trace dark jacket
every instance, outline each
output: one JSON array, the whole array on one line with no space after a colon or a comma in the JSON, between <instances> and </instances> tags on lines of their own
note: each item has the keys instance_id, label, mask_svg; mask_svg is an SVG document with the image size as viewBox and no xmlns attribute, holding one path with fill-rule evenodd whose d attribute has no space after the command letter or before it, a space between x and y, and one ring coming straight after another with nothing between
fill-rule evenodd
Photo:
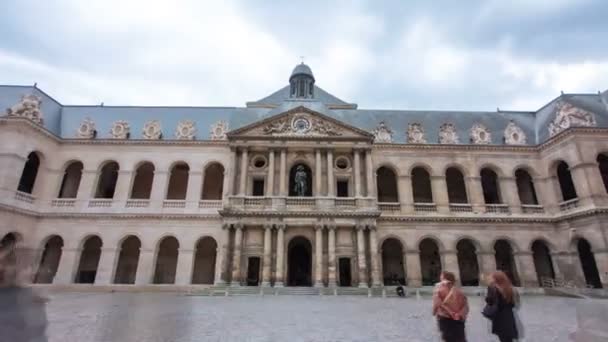
<instances>
[{"instance_id":1,"label":"dark jacket","mask_svg":"<svg viewBox=\"0 0 608 342\"><path fill-rule=\"evenodd\" d=\"M514 303L507 303L505 299L499 291L494 286L489 286L485 300L488 305L498 304L498 309L496 314L492 320L492 333L498 336L514 339L518 338L517 324L515 318L513 310L518 299L515 291L514 294Z\"/></svg>"}]
</instances>

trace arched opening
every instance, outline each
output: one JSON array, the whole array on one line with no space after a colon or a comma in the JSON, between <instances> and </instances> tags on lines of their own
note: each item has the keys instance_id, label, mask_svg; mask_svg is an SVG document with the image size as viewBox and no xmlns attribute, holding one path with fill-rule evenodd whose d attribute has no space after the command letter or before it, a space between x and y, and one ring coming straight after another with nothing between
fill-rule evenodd
<instances>
[{"instance_id":1,"label":"arched opening","mask_svg":"<svg viewBox=\"0 0 608 342\"><path fill-rule=\"evenodd\" d=\"M16 247L18 240L18 235L15 233L7 233L0 241L0 251L4 256L4 267L0 268L0 284L3 284L11 279L15 279L17 270L16 268L17 262Z\"/></svg>"},{"instance_id":2,"label":"arched opening","mask_svg":"<svg viewBox=\"0 0 608 342\"><path fill-rule=\"evenodd\" d=\"M457 204L462 203L468 203L468 199L464 177L461 171L455 167L451 167L446 170L446 180L448 193L449 203L453 203Z\"/></svg>"},{"instance_id":3,"label":"arched opening","mask_svg":"<svg viewBox=\"0 0 608 342\"><path fill-rule=\"evenodd\" d=\"M202 200L221 200L223 195L224 169L222 165L218 163L214 163L206 167L203 181Z\"/></svg>"},{"instance_id":4,"label":"arched opening","mask_svg":"<svg viewBox=\"0 0 608 342\"><path fill-rule=\"evenodd\" d=\"M498 204L502 203L500 189L498 183L498 177L496 173L492 170L488 168L483 168L480 173L482 186L483 190L484 200L486 204Z\"/></svg>"},{"instance_id":5,"label":"arched opening","mask_svg":"<svg viewBox=\"0 0 608 342\"><path fill-rule=\"evenodd\" d=\"M102 240L97 236L92 236L87 238L83 246L75 281L76 283L87 284L85 283L93 284L95 281L96 275L101 254Z\"/></svg>"},{"instance_id":6,"label":"arched opening","mask_svg":"<svg viewBox=\"0 0 608 342\"><path fill-rule=\"evenodd\" d=\"M135 282L141 246L141 241L135 236L131 235L124 239L120 247L119 257L114 278L114 283L119 284L134 284Z\"/></svg>"},{"instance_id":7,"label":"arched opening","mask_svg":"<svg viewBox=\"0 0 608 342\"><path fill-rule=\"evenodd\" d=\"M58 196L58 198L76 198L78 191L82 175L83 165L80 161L74 161L67 166L65 170L60 189Z\"/></svg>"},{"instance_id":8,"label":"arched opening","mask_svg":"<svg viewBox=\"0 0 608 342\"><path fill-rule=\"evenodd\" d=\"M309 240L303 237L295 237L289 242L288 249L288 277L287 282L288 286L312 286L312 246Z\"/></svg>"},{"instance_id":9,"label":"arched opening","mask_svg":"<svg viewBox=\"0 0 608 342\"><path fill-rule=\"evenodd\" d=\"M598 166L603 182L606 191L608 192L608 157L604 154L599 154L597 157Z\"/></svg>"},{"instance_id":10,"label":"arched opening","mask_svg":"<svg viewBox=\"0 0 608 342\"><path fill-rule=\"evenodd\" d=\"M576 191L569 168L568 164L561 160L557 166L557 175L560 188L562 195L563 201L567 201L578 197Z\"/></svg>"},{"instance_id":11,"label":"arched opening","mask_svg":"<svg viewBox=\"0 0 608 342\"><path fill-rule=\"evenodd\" d=\"M543 241L539 240L535 240L532 245L533 258L539 286L543 287L543 279L554 279L555 275L553 267L552 260L549 249Z\"/></svg>"},{"instance_id":12,"label":"arched opening","mask_svg":"<svg viewBox=\"0 0 608 342\"><path fill-rule=\"evenodd\" d=\"M596 288L602 288L602 286L596 262L595 257L591 249L591 245L589 243L586 239L579 239L577 243L577 248L579 256L585 279L587 285Z\"/></svg>"},{"instance_id":13,"label":"arched opening","mask_svg":"<svg viewBox=\"0 0 608 342\"><path fill-rule=\"evenodd\" d=\"M171 168L170 174L170 178L167 193L166 199L171 200L185 200L187 191L189 175L189 166L185 163L178 163Z\"/></svg>"},{"instance_id":14,"label":"arched opening","mask_svg":"<svg viewBox=\"0 0 608 342\"><path fill-rule=\"evenodd\" d=\"M377 171L377 190L378 202L390 202L395 203L399 202L398 192L397 187L397 179L395 173L390 168L384 167L380 167Z\"/></svg>"},{"instance_id":15,"label":"arched opening","mask_svg":"<svg viewBox=\"0 0 608 342\"><path fill-rule=\"evenodd\" d=\"M422 285L427 286L433 285L439 282L439 278L442 267L439 253L439 249L437 243L433 239L427 238L420 242L419 246L420 254L420 258L422 278Z\"/></svg>"},{"instance_id":16,"label":"arched opening","mask_svg":"<svg viewBox=\"0 0 608 342\"><path fill-rule=\"evenodd\" d=\"M307 165L302 163L298 163L293 166L290 171L289 180L289 196L312 196L312 174L311 169Z\"/></svg>"},{"instance_id":17,"label":"arched opening","mask_svg":"<svg viewBox=\"0 0 608 342\"><path fill-rule=\"evenodd\" d=\"M433 203L432 189L431 184L430 175L423 167L417 167L412 170L411 174L412 178L412 186L414 203Z\"/></svg>"},{"instance_id":18,"label":"arched opening","mask_svg":"<svg viewBox=\"0 0 608 342\"><path fill-rule=\"evenodd\" d=\"M150 199L152 187L154 176L155 168L153 164L149 162L146 162L140 165L139 165L135 172L130 198L135 199Z\"/></svg>"},{"instance_id":19,"label":"arched opening","mask_svg":"<svg viewBox=\"0 0 608 342\"><path fill-rule=\"evenodd\" d=\"M534 185L532 178L528 172L522 169L518 169L515 173L517 187L520 200L521 204L526 205L537 205L538 201Z\"/></svg>"},{"instance_id":20,"label":"arched opening","mask_svg":"<svg viewBox=\"0 0 608 342\"><path fill-rule=\"evenodd\" d=\"M30 194L32 194L38 172L40 164L40 159L36 152L31 152L28 156L21 175L18 186L18 191Z\"/></svg>"},{"instance_id":21,"label":"arched opening","mask_svg":"<svg viewBox=\"0 0 608 342\"><path fill-rule=\"evenodd\" d=\"M35 283L48 284L52 283L57 272L62 253L62 248L64 244L63 239L59 236L55 235L50 237L45 244L39 266L35 278Z\"/></svg>"},{"instance_id":22,"label":"arched opening","mask_svg":"<svg viewBox=\"0 0 608 342\"><path fill-rule=\"evenodd\" d=\"M206 237L201 239L197 242L196 247L192 281L193 284L213 284L214 282L217 247L216 241L210 237Z\"/></svg>"},{"instance_id":23,"label":"arched opening","mask_svg":"<svg viewBox=\"0 0 608 342\"><path fill-rule=\"evenodd\" d=\"M405 285L406 281L404 263L404 258L403 247L400 241L393 238L389 238L382 243L382 262L383 280L385 286L396 285Z\"/></svg>"},{"instance_id":24,"label":"arched opening","mask_svg":"<svg viewBox=\"0 0 608 342\"><path fill-rule=\"evenodd\" d=\"M177 265L179 244L176 238L170 236L165 238L159 243L156 261L156 265L153 284L173 284L175 281L176 269Z\"/></svg>"},{"instance_id":25,"label":"arched opening","mask_svg":"<svg viewBox=\"0 0 608 342\"><path fill-rule=\"evenodd\" d=\"M102 167L100 175L99 175L95 198L112 199L114 196L115 189L118 176L119 167L118 163L114 162L108 162Z\"/></svg>"},{"instance_id":26,"label":"arched opening","mask_svg":"<svg viewBox=\"0 0 608 342\"><path fill-rule=\"evenodd\" d=\"M457 244L457 255L461 284L464 286L479 286L479 266L476 252L476 248L472 241L468 239L462 239Z\"/></svg>"},{"instance_id":27,"label":"arched opening","mask_svg":"<svg viewBox=\"0 0 608 342\"><path fill-rule=\"evenodd\" d=\"M495 252L496 266L497 270L500 270L506 273L509 278L514 286L520 286L519 280L517 275L513 253L513 249L507 240L497 240L494 246Z\"/></svg>"}]
</instances>

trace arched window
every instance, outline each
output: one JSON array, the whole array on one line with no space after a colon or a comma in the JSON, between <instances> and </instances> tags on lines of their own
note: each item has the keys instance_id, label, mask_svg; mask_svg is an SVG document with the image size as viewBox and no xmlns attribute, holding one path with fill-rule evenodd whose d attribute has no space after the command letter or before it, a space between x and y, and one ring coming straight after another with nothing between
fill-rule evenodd
<instances>
[{"instance_id":1,"label":"arched window","mask_svg":"<svg viewBox=\"0 0 608 342\"><path fill-rule=\"evenodd\" d=\"M516 268L513 254L513 250L511 246L508 241L504 240L497 240L494 246L495 252L496 268L506 273L506 274L510 279L514 286L519 286L519 281Z\"/></svg>"},{"instance_id":2,"label":"arched window","mask_svg":"<svg viewBox=\"0 0 608 342\"><path fill-rule=\"evenodd\" d=\"M39 168L40 164L40 160L36 152L31 152L28 156L27 160L24 166L21 177L19 181L18 187L18 191L30 194L32 194Z\"/></svg>"},{"instance_id":3,"label":"arched window","mask_svg":"<svg viewBox=\"0 0 608 342\"><path fill-rule=\"evenodd\" d=\"M293 166L290 171L289 186L289 196L312 196L312 174L311 170L307 165L302 163L298 163Z\"/></svg>"},{"instance_id":4,"label":"arched window","mask_svg":"<svg viewBox=\"0 0 608 342\"><path fill-rule=\"evenodd\" d=\"M135 199L149 199L151 195L152 186L154 177L155 166L150 162L146 162L140 165L139 165L135 172L130 198Z\"/></svg>"},{"instance_id":5,"label":"arched window","mask_svg":"<svg viewBox=\"0 0 608 342\"><path fill-rule=\"evenodd\" d=\"M221 200L223 195L224 168L220 163L214 163L207 166L204 172L203 188L202 193L202 200Z\"/></svg>"},{"instance_id":6,"label":"arched window","mask_svg":"<svg viewBox=\"0 0 608 342\"><path fill-rule=\"evenodd\" d=\"M451 167L446 170L446 180L448 193L449 203L468 203L468 199L467 195L465 182L464 177L461 171L455 167Z\"/></svg>"},{"instance_id":7,"label":"arched window","mask_svg":"<svg viewBox=\"0 0 608 342\"><path fill-rule=\"evenodd\" d=\"M192 284L214 284L216 259L217 245L216 241L210 237L206 237L201 239L197 242L195 256L192 279Z\"/></svg>"},{"instance_id":8,"label":"arched window","mask_svg":"<svg viewBox=\"0 0 608 342\"><path fill-rule=\"evenodd\" d=\"M602 285L595 257L592 251L591 246L586 239L579 239L577 243L577 249L583 272L585 278L586 284L595 288L602 288Z\"/></svg>"},{"instance_id":9,"label":"arched window","mask_svg":"<svg viewBox=\"0 0 608 342\"><path fill-rule=\"evenodd\" d=\"M17 255L16 251L18 242L21 241L21 236L16 233L7 233L0 241L0 253L3 257L2 263L2 267L0 267L0 284L4 284L17 276Z\"/></svg>"},{"instance_id":10,"label":"arched window","mask_svg":"<svg viewBox=\"0 0 608 342\"><path fill-rule=\"evenodd\" d=\"M119 284L134 284L135 282L141 245L140 239L132 235L124 239L120 247L119 257L114 278L114 283Z\"/></svg>"},{"instance_id":11,"label":"arched window","mask_svg":"<svg viewBox=\"0 0 608 342\"><path fill-rule=\"evenodd\" d=\"M164 238L160 243L158 247L156 262L156 267L154 277L154 284L173 284L175 281L176 269L177 265L179 244L176 238L170 236Z\"/></svg>"},{"instance_id":12,"label":"arched window","mask_svg":"<svg viewBox=\"0 0 608 342\"><path fill-rule=\"evenodd\" d=\"M380 167L377 171L377 184L378 202L399 202L397 186L397 182L395 173L389 168L385 167Z\"/></svg>"},{"instance_id":13,"label":"arched window","mask_svg":"<svg viewBox=\"0 0 608 342\"><path fill-rule=\"evenodd\" d=\"M382 267L384 286L402 285L406 285L403 248L402 244L398 239L390 238L385 240L382 244L381 252L382 256Z\"/></svg>"},{"instance_id":14,"label":"arched window","mask_svg":"<svg viewBox=\"0 0 608 342\"><path fill-rule=\"evenodd\" d=\"M88 283L93 284L95 281L96 275L101 254L102 240L97 236L90 236L84 243L80 258L77 275L76 276L75 283Z\"/></svg>"},{"instance_id":15,"label":"arched window","mask_svg":"<svg viewBox=\"0 0 608 342\"><path fill-rule=\"evenodd\" d=\"M63 239L59 236L55 235L50 237L45 244L39 267L38 268L35 279L35 283L49 284L52 283L57 272L62 253Z\"/></svg>"},{"instance_id":16,"label":"arched window","mask_svg":"<svg viewBox=\"0 0 608 342\"><path fill-rule=\"evenodd\" d=\"M557 175L562 195L563 201L567 201L578 197L576 191L569 168L568 164L561 160L557 166Z\"/></svg>"},{"instance_id":17,"label":"arched window","mask_svg":"<svg viewBox=\"0 0 608 342\"><path fill-rule=\"evenodd\" d=\"M413 195L414 203L433 203L433 199L432 192L430 176L428 172L424 168L420 167L417 167L412 170L411 175L412 181Z\"/></svg>"},{"instance_id":18,"label":"arched window","mask_svg":"<svg viewBox=\"0 0 608 342\"><path fill-rule=\"evenodd\" d=\"M185 163L178 163L171 168L170 174L170 178L167 193L166 199L171 200L185 200L186 198L188 184L189 174L189 166Z\"/></svg>"},{"instance_id":19,"label":"arched window","mask_svg":"<svg viewBox=\"0 0 608 342\"><path fill-rule=\"evenodd\" d=\"M496 173L492 170L488 168L481 169L481 181L483 190L484 200L486 204L498 204L502 203L500 189L498 183L498 177Z\"/></svg>"},{"instance_id":20,"label":"arched window","mask_svg":"<svg viewBox=\"0 0 608 342\"><path fill-rule=\"evenodd\" d=\"M532 178L528 172L522 169L518 169L515 173L517 187L520 200L521 204L528 205L537 205L538 201L534 185Z\"/></svg>"},{"instance_id":21,"label":"arched window","mask_svg":"<svg viewBox=\"0 0 608 342\"><path fill-rule=\"evenodd\" d=\"M471 240L467 239L463 239L458 242L457 247L457 256L460 276L461 282L463 286L479 286L479 267L477 257L477 252L475 246Z\"/></svg>"},{"instance_id":22,"label":"arched window","mask_svg":"<svg viewBox=\"0 0 608 342\"><path fill-rule=\"evenodd\" d=\"M58 198L76 198L78 191L82 174L83 167L82 163L78 161L74 161L67 166L65 170L61 185L60 192L59 190Z\"/></svg>"},{"instance_id":23,"label":"arched window","mask_svg":"<svg viewBox=\"0 0 608 342\"><path fill-rule=\"evenodd\" d=\"M608 157L604 154L599 154L597 158L598 165L599 169L603 182L606 191L608 192Z\"/></svg>"},{"instance_id":24,"label":"arched window","mask_svg":"<svg viewBox=\"0 0 608 342\"><path fill-rule=\"evenodd\" d=\"M439 282L439 278L442 267L439 253L439 249L437 244L434 240L427 238L420 242L419 246L420 254L420 258L422 277L422 283L424 286L433 285L438 282Z\"/></svg>"},{"instance_id":25,"label":"arched window","mask_svg":"<svg viewBox=\"0 0 608 342\"><path fill-rule=\"evenodd\" d=\"M95 198L100 198L109 199L113 198L116 186L118 175L119 167L118 163L114 162L108 162L102 167L100 175L99 175Z\"/></svg>"},{"instance_id":26,"label":"arched window","mask_svg":"<svg viewBox=\"0 0 608 342\"><path fill-rule=\"evenodd\" d=\"M543 287L543 279L554 279L555 275L553 267L552 260L549 249L543 241L539 240L535 240L532 245L533 258L538 280L539 286Z\"/></svg>"}]
</instances>

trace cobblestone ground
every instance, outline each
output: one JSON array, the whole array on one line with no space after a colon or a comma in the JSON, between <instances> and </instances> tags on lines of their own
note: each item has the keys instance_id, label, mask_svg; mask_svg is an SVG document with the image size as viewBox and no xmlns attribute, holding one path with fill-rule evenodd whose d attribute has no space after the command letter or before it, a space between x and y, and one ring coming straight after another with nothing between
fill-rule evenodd
<instances>
[{"instance_id":1,"label":"cobblestone ground","mask_svg":"<svg viewBox=\"0 0 608 342\"><path fill-rule=\"evenodd\" d=\"M47 310L49 325L47 334L51 342L144 341L273 341L281 342L312 341L439 341L434 320L430 314L430 298L418 299L316 296L217 297L203 297L168 294L142 294L122 293L108 294L71 293L50 295ZM520 317L525 323L526 341L569 341L568 334L576 329L576 309L584 300L548 297L524 297ZM471 314L467 326L468 341L496 341L489 335L487 322L480 313L483 298L471 297Z\"/></svg>"}]
</instances>

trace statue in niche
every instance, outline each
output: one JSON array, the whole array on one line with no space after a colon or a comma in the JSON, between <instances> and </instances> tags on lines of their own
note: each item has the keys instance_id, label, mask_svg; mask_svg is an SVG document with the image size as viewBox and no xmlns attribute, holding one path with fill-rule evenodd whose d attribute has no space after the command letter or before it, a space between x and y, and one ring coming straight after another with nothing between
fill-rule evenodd
<instances>
[{"instance_id":1,"label":"statue in niche","mask_svg":"<svg viewBox=\"0 0 608 342\"><path fill-rule=\"evenodd\" d=\"M298 165L294 176L294 186L293 190L296 196L307 196L307 191L308 185L307 174L305 169L303 165Z\"/></svg>"}]
</instances>

